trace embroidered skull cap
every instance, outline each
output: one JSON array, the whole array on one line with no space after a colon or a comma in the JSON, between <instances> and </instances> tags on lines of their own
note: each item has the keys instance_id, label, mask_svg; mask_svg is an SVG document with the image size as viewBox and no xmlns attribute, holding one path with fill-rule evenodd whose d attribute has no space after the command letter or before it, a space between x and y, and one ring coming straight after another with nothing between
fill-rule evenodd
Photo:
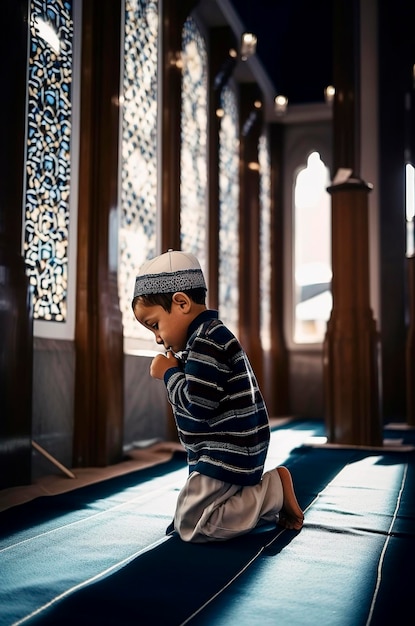
<instances>
[{"instance_id":1,"label":"embroidered skull cap","mask_svg":"<svg viewBox=\"0 0 415 626\"><path fill-rule=\"evenodd\" d=\"M146 262L142 265L136 278L134 292L134 298L143 295L163 293L173 293L198 288L202 288L207 289L204 277L198 260L193 254L169 249L166 253L160 255Z\"/></svg>"}]
</instances>

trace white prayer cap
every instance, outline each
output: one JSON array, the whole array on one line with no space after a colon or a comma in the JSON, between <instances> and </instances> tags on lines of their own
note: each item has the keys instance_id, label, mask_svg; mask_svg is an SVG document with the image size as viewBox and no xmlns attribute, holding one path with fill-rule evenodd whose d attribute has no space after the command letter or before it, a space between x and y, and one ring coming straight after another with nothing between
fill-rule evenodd
<instances>
[{"instance_id":1,"label":"white prayer cap","mask_svg":"<svg viewBox=\"0 0 415 626\"><path fill-rule=\"evenodd\" d=\"M180 291L185 291L197 288L202 288L207 289L204 277L199 263L196 257L192 254L179 251L170 250L165 253L150 260L143 264L136 278L134 293L134 298L143 295L162 293L174 293Z\"/></svg>"}]
</instances>

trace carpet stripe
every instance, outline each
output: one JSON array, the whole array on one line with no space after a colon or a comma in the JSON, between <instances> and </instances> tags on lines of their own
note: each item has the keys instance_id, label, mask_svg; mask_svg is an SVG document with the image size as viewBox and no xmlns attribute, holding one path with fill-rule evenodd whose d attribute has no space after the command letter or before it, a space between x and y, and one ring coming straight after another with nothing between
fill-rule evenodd
<instances>
[{"instance_id":1,"label":"carpet stripe","mask_svg":"<svg viewBox=\"0 0 415 626\"><path fill-rule=\"evenodd\" d=\"M58 602L93 583L103 579L110 574L115 572L141 555L150 550L168 541L172 537L166 536L146 547L132 554L103 571L98 573L92 577L68 589L64 592L56 596L42 606L15 622L13 622L11 626L19 626L27 622L34 617L39 615L44 611L50 608Z\"/></svg>"},{"instance_id":2,"label":"carpet stripe","mask_svg":"<svg viewBox=\"0 0 415 626\"><path fill-rule=\"evenodd\" d=\"M267 543L261 547L259 551L247 562L245 566L238 571L233 577L214 594L201 606L184 621L178 626L185 626L204 610L234 583L244 572L248 570L251 565L268 549L286 532L286 529L281 528L277 534ZM310 504L303 509L304 513L306 513L320 497L321 493L319 493L310 503Z\"/></svg>"},{"instance_id":3,"label":"carpet stripe","mask_svg":"<svg viewBox=\"0 0 415 626\"><path fill-rule=\"evenodd\" d=\"M406 540L414 535L413 516L413 492L406 478L408 466L399 455L366 458L358 452L355 457L351 451L341 455L351 457L308 507L304 528L289 546L275 546L277 550L262 553L249 572L229 589L198 618L197 626L226 626L230 623L247 626L260 621L263 626L282 626L320 624L327 626L370 626L398 623L395 619L382 621L385 616L385 608L397 617L412 605L413 591L390 594L390 576L396 579L397 575L390 563L386 588L379 589L382 580L378 575L380 553L383 568L386 552L385 543L393 549L389 541L393 538L408 548L400 565L405 584L410 587L411 576L407 567L415 555L413 545ZM383 600L374 619L368 620L369 609L376 604L376 599ZM403 525L401 532L392 532L397 520ZM313 453L308 461L308 468L313 467ZM325 465L324 456L318 459L319 465ZM398 511L401 503L406 506L405 511ZM372 593L376 585L377 590L375 601ZM407 501L402 501L404 490ZM332 454L327 448L325 456ZM301 485L301 479L297 478L297 485Z\"/></svg>"},{"instance_id":4,"label":"carpet stripe","mask_svg":"<svg viewBox=\"0 0 415 626\"><path fill-rule=\"evenodd\" d=\"M279 537L285 532L285 529L281 529L281 531L269 542L260 548L260 549L233 577L214 594L201 606L194 612L185 620L178 626L184 626L187 624L199 614L212 602L238 579L254 562L263 552L267 548Z\"/></svg>"},{"instance_id":5,"label":"carpet stripe","mask_svg":"<svg viewBox=\"0 0 415 626\"><path fill-rule=\"evenodd\" d=\"M383 549L382 549L377 570L377 580L371 604L367 621L365 626L370 626L379 592L381 587L383 566L386 553L392 534L392 529L395 524L400 506L408 473L408 465L406 463L400 489L396 504L395 510L393 515Z\"/></svg>"},{"instance_id":6,"label":"carpet stripe","mask_svg":"<svg viewBox=\"0 0 415 626\"><path fill-rule=\"evenodd\" d=\"M95 513L91 513L87 516L72 522L64 524L50 530L33 535L29 538L12 543L0 549L0 553L3 553L9 550L14 549L52 534L67 530L75 526L83 524L88 524L91 520L95 520L99 517L112 515L117 510L127 509L132 504L142 504L152 500L156 496L164 494L171 490L175 486L177 485L177 476L174 479L164 484L162 488L157 489L153 489L149 492L141 494L141 495L116 505L113 505L106 509Z\"/></svg>"},{"instance_id":7,"label":"carpet stripe","mask_svg":"<svg viewBox=\"0 0 415 626\"><path fill-rule=\"evenodd\" d=\"M324 623L323 597L329 599L330 610L340 610L339 621L326 621L324 626L346 624L376 626L376 613L384 612L385 592L390 590L389 571L395 566L397 542L399 555L413 533L410 526L413 515L409 491L413 492L414 476L412 453L375 455L374 451L318 449L301 445L307 437L321 430L321 426L304 422L273 432L269 461L274 465L285 463L292 473L300 505L307 513L305 527L301 533L279 529L256 532L222 544L192 545L162 534L174 509L175 499L187 472L185 465L173 475L178 465L166 465L161 476L138 472L136 477L115 479L110 490L105 483L85 492L83 488L62 499L58 496L38 499L37 508L43 515L31 514L36 508L18 507L16 528L12 516L0 516L0 523L6 519L15 542L2 551L0 590L0 623L17 625L31 623L44 625L113 626L149 625L187 626L191 622L218 626L231 623L250 626L258 620L263 625ZM320 602L319 617L310 610L309 589ZM342 599L339 594L360 591L362 595L356 607L351 599ZM21 539L35 520L44 532ZM17 614L12 592L15 580L15 597L23 600L21 610ZM346 557L345 579L338 566L338 557ZM65 542L56 528L45 531L45 526L61 523ZM369 579L364 578L358 567L367 565ZM85 517L67 523L66 515ZM358 614L341 614L349 606ZM46 541L49 537L53 550L50 556ZM264 613L260 596L268 602ZM297 614L301 608L305 613L305 620ZM34 562L40 560L38 575ZM63 567L54 562L60 556ZM20 557L28 551L28 561Z\"/></svg>"}]
</instances>

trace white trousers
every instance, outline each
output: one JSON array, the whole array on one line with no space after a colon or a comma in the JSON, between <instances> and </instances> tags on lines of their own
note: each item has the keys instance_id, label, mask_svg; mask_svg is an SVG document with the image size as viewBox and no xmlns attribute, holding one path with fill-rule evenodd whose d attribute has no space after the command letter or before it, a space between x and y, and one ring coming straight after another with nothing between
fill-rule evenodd
<instances>
[{"instance_id":1,"label":"white trousers","mask_svg":"<svg viewBox=\"0 0 415 626\"><path fill-rule=\"evenodd\" d=\"M283 504L283 492L281 480L277 468L264 473L260 483L254 486L241 486L228 483L194 472L190 474L184 486L179 493L174 520L175 529L184 541L195 542L202 542L226 540L249 532L259 524L266 522L278 522L278 514Z\"/></svg>"}]
</instances>

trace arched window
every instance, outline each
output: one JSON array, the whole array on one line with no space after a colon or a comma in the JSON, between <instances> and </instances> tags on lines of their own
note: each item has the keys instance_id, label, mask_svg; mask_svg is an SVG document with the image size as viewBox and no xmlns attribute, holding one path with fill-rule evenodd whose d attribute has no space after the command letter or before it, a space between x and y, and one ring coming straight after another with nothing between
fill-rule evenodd
<instances>
[{"instance_id":1,"label":"arched window","mask_svg":"<svg viewBox=\"0 0 415 626\"><path fill-rule=\"evenodd\" d=\"M415 167L409 163L406 166L406 238L406 252L407 256L411 256L415 254L415 232L414 228L415 214Z\"/></svg>"},{"instance_id":2,"label":"arched window","mask_svg":"<svg viewBox=\"0 0 415 626\"><path fill-rule=\"evenodd\" d=\"M184 25L182 39L183 70L182 79L181 147L180 221L180 237L182 250L192 253L197 257L206 276L207 268L206 250L207 246L207 106L208 99L207 86L207 58L206 45L193 18L188 18Z\"/></svg>"},{"instance_id":3,"label":"arched window","mask_svg":"<svg viewBox=\"0 0 415 626\"><path fill-rule=\"evenodd\" d=\"M319 343L323 341L332 306L331 287L331 201L327 190L330 180L328 167L322 162L319 152L312 152L308 157L306 166L297 173L293 186L294 202L294 283L293 288L294 310L293 338L295 343Z\"/></svg>"}]
</instances>

